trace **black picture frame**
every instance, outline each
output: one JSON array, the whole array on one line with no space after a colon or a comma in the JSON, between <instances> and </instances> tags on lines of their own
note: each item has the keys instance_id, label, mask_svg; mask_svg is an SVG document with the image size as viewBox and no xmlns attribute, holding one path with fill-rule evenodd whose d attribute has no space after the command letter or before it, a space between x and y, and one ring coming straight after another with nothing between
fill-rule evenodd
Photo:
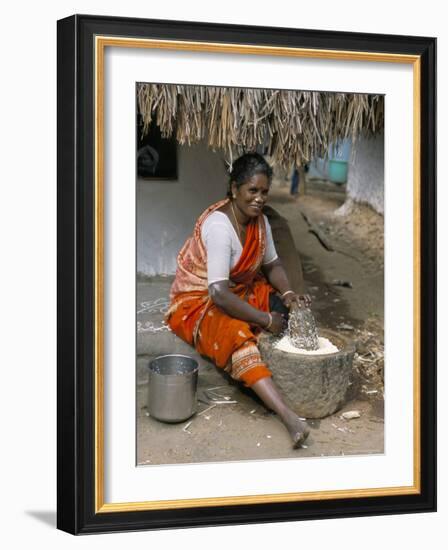
<instances>
[{"instance_id":1,"label":"black picture frame","mask_svg":"<svg viewBox=\"0 0 448 550\"><path fill-rule=\"evenodd\" d=\"M278 28L78 15L58 21L58 293L58 416L57 527L72 534L97 533L119 531L270 522L436 511L436 172L436 38ZM122 37L221 44L238 44L333 51L383 53L415 57L419 61L420 79L420 186L420 297L421 307L419 319L420 339L420 416L418 420L421 428L419 440L420 474L418 491L413 493L280 502L152 509L115 510L101 509L101 490L98 485L97 442L96 410L103 405L97 401L95 364L97 360L95 314L99 299L95 294L95 268L98 251L95 237L102 220L96 219L95 200L95 41L96 36Z\"/></svg>"}]
</instances>

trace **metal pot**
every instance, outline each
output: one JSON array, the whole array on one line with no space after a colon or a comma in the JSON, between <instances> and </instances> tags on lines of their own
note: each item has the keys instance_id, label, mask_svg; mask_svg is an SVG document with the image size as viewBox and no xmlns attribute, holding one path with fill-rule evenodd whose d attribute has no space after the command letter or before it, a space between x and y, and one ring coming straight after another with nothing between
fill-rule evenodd
<instances>
[{"instance_id":1,"label":"metal pot","mask_svg":"<svg viewBox=\"0 0 448 550\"><path fill-rule=\"evenodd\" d=\"M151 416L163 422L181 422L192 416L196 411L197 405L196 392L199 366L197 361L189 356L172 354L157 357L149 363L148 409Z\"/></svg>"}]
</instances>

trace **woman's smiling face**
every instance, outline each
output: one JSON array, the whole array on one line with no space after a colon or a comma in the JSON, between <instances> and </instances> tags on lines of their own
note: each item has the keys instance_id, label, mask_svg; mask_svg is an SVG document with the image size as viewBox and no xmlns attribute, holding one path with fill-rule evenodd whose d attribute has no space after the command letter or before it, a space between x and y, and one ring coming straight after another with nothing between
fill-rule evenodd
<instances>
[{"instance_id":1,"label":"woman's smiling face","mask_svg":"<svg viewBox=\"0 0 448 550\"><path fill-rule=\"evenodd\" d=\"M240 213L250 220L257 217L262 213L262 209L267 200L270 186L269 180L265 174L256 174L250 178L238 188L234 182L232 185L232 192L234 197L235 195L234 203Z\"/></svg>"}]
</instances>

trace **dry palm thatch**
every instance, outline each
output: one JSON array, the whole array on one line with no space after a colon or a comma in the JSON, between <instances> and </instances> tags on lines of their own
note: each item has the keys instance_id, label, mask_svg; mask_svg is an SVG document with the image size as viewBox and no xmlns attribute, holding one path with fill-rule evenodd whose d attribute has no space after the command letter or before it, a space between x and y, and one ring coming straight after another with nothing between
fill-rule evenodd
<instances>
[{"instance_id":1,"label":"dry palm thatch","mask_svg":"<svg viewBox=\"0 0 448 550\"><path fill-rule=\"evenodd\" d=\"M284 167L306 163L317 156L325 158L331 145L349 137L355 140L359 135L370 136L382 130L384 122L384 98L379 95L259 89L231 88L182 85L147 84L140 83L138 87L138 103L143 122L143 134L147 133L153 121L159 126L163 137L175 137L180 144L192 144L205 139L209 147L225 151L230 164L235 156L247 151L254 151L261 145L264 153L270 156L272 164Z\"/></svg>"}]
</instances>

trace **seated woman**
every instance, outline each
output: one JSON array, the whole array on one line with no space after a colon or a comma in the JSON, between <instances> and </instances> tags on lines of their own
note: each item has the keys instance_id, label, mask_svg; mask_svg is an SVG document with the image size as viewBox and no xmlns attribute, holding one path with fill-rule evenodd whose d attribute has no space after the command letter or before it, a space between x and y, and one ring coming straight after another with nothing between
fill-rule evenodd
<instances>
[{"instance_id":1,"label":"seated woman","mask_svg":"<svg viewBox=\"0 0 448 550\"><path fill-rule=\"evenodd\" d=\"M309 298L295 294L291 289L288 279L276 252L269 223L262 210L268 196L273 171L261 155L252 153L244 155L235 161L231 174L228 198L212 205L197 219L192 236L187 240L178 255L176 276L170 291L170 306L166 319L173 332L230 374L232 378L251 388L262 400L266 406L278 414L291 436L294 448L299 448L309 434L309 427L286 404L272 379L272 373L262 359L257 346L257 337L263 329L279 336L286 328L288 311L294 300L300 306L309 304Z\"/></svg>"}]
</instances>

